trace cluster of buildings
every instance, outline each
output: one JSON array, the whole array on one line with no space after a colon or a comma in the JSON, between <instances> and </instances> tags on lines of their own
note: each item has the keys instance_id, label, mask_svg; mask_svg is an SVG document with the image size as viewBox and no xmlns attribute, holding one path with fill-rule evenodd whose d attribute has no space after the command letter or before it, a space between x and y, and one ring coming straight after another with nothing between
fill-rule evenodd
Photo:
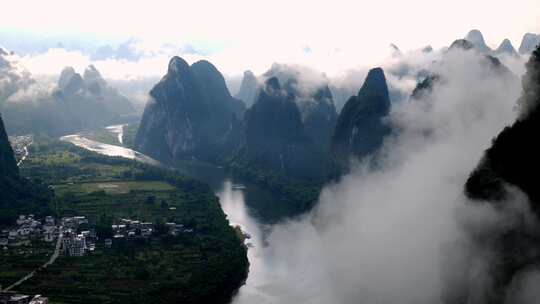
<instances>
[{"instance_id":1,"label":"cluster of buildings","mask_svg":"<svg viewBox=\"0 0 540 304\"><path fill-rule=\"evenodd\" d=\"M63 235L61 247L62 252L67 256L79 257L95 250L95 243L98 239L94 230L81 230L82 225L88 224L88 219L84 216L76 216L74 217L66 217L62 218L62 231Z\"/></svg>"},{"instance_id":2,"label":"cluster of buildings","mask_svg":"<svg viewBox=\"0 0 540 304\"><path fill-rule=\"evenodd\" d=\"M154 232L154 227L153 223L149 222L142 222L138 220L124 219L120 219L120 223L112 225L113 237L114 239L137 238L150 238Z\"/></svg>"},{"instance_id":3,"label":"cluster of buildings","mask_svg":"<svg viewBox=\"0 0 540 304\"><path fill-rule=\"evenodd\" d=\"M112 224L113 238L111 239L105 239L105 247L111 247L113 241L117 241L141 238L146 239L152 237L155 232L155 228L153 223L149 222L142 222L138 220L133 220L123 218L125 219L120 219L119 224ZM169 222L164 225L168 228L168 234L172 236L176 236L182 233L191 233L195 231L191 228L187 228L182 224L178 224L173 222Z\"/></svg>"},{"instance_id":4,"label":"cluster of buildings","mask_svg":"<svg viewBox=\"0 0 540 304\"><path fill-rule=\"evenodd\" d=\"M25 135L23 136L10 136L9 139L10 142L17 160L19 160L19 161L24 158L27 154L27 148L33 141L33 136L31 135Z\"/></svg>"},{"instance_id":5,"label":"cluster of buildings","mask_svg":"<svg viewBox=\"0 0 540 304\"><path fill-rule=\"evenodd\" d=\"M14 247L24 245L31 246L31 240L42 240L46 242L54 242L62 235L60 250L64 255L78 257L83 256L95 250L98 239L94 230L89 228L89 220L84 216L62 217L58 223L54 217L48 216L43 219L37 219L33 214L28 215L20 215L17 221L17 225L9 229L0 230L0 248L5 247ZM152 237L155 232L154 224L150 222L145 222L123 218L116 224L112 225L113 238L105 239L104 242L106 248L112 247L113 241L117 241L137 239L147 239ZM191 228L187 228L182 224L171 222L165 224L168 229L168 234L172 236L176 236L182 233L191 233L195 231Z\"/></svg>"},{"instance_id":6,"label":"cluster of buildings","mask_svg":"<svg viewBox=\"0 0 540 304\"><path fill-rule=\"evenodd\" d=\"M48 216L43 219L37 219L33 214L28 215L20 215L16 222L16 226L6 229L0 231L0 248L24 246L31 246L33 241L40 240L51 243L55 241L62 235L61 244L61 252L68 256L83 256L87 253L95 250L95 242L97 239L95 231L90 229L84 230L82 225L88 224L88 220L85 216L63 217L58 223L53 216Z\"/></svg>"},{"instance_id":7,"label":"cluster of buildings","mask_svg":"<svg viewBox=\"0 0 540 304\"><path fill-rule=\"evenodd\" d=\"M20 215L16 222L16 226L6 229L0 230L0 247L15 247L25 245L31 245L31 240L42 240L46 242L52 242L60 235L60 228L56 225L55 218L50 215L43 219L37 219L34 215L30 214L31 215Z\"/></svg>"},{"instance_id":8,"label":"cluster of buildings","mask_svg":"<svg viewBox=\"0 0 540 304\"><path fill-rule=\"evenodd\" d=\"M47 304L49 303L48 298L40 295L36 295L32 296L29 295L19 294L11 292L1 292L1 287L0 290L0 304Z\"/></svg>"}]
</instances>

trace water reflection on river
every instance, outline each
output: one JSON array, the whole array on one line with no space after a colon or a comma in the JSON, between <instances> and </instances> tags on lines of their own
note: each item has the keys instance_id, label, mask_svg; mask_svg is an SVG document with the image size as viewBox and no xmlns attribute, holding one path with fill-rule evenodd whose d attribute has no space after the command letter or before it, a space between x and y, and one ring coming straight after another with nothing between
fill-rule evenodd
<instances>
[{"instance_id":1,"label":"water reflection on river","mask_svg":"<svg viewBox=\"0 0 540 304\"><path fill-rule=\"evenodd\" d=\"M116 157L122 157L137 160L146 163L154 165L159 165L159 162L143 154L128 148L107 144L98 142L84 137L80 135L68 135L60 138L62 141L69 142L75 145L104 155Z\"/></svg>"}]
</instances>

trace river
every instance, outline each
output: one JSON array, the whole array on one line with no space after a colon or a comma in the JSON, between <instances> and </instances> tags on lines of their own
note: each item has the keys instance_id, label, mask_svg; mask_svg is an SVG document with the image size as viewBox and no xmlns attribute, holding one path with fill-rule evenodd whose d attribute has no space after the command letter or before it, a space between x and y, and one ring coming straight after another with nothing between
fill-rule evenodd
<instances>
[{"instance_id":1,"label":"river","mask_svg":"<svg viewBox=\"0 0 540 304\"><path fill-rule=\"evenodd\" d=\"M227 174L223 168L213 165L190 162L180 166L179 170L189 176L208 183L219 198L221 205L231 224L238 225L252 237L246 241L248 248L248 256L250 263L249 275L245 285L241 287L231 303L236 304L247 304L255 303L262 304L279 302L280 294L276 284L279 280L273 272L273 266L277 261L273 260L265 239L274 224L280 221L288 211L276 207L285 205L279 203L279 199L264 189L254 184L234 178ZM153 164L160 164L156 160L128 148L101 143L84 137L80 135L69 135L61 138L61 140L72 143L80 147L109 156L118 156Z\"/></svg>"}]
</instances>

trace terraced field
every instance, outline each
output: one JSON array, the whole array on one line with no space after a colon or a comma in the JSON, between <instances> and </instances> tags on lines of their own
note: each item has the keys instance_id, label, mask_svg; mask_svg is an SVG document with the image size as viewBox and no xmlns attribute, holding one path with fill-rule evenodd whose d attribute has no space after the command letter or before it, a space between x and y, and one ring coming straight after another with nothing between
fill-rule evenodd
<instances>
[{"instance_id":1,"label":"terraced field","mask_svg":"<svg viewBox=\"0 0 540 304\"><path fill-rule=\"evenodd\" d=\"M13 248L9 250L0 250L0 286L6 287L14 283L46 262L52 254L54 250L54 244L47 243L39 241L34 241L31 248L24 246L17 248Z\"/></svg>"},{"instance_id":2,"label":"terraced field","mask_svg":"<svg viewBox=\"0 0 540 304\"><path fill-rule=\"evenodd\" d=\"M87 194L93 192L98 192L103 191L109 194L119 194L128 193L134 191L171 191L175 189L173 186L166 182L160 181L106 181L104 182L76 183L72 183L60 185L54 185L53 187L58 195L64 195L67 193L82 193Z\"/></svg>"}]
</instances>

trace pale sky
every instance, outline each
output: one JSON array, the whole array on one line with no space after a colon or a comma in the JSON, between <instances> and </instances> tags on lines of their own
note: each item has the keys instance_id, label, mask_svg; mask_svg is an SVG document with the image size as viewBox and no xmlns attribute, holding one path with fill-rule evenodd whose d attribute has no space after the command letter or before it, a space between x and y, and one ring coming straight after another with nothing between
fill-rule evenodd
<instances>
[{"instance_id":1,"label":"pale sky","mask_svg":"<svg viewBox=\"0 0 540 304\"><path fill-rule=\"evenodd\" d=\"M82 1L69 0L49 1L5 1L1 6L0 31L27 32L39 35L66 35L106 42L113 40L120 42L132 37L140 38L150 45L192 43L207 46L218 66L232 74L247 68L260 72L272 62L296 62L310 64L326 72L343 69L348 65L368 65L387 56L389 43L394 43L403 50L417 49L429 44L436 48L448 45L457 38L463 37L471 28L481 29L489 46L495 47L505 38L510 38L517 49L525 32L540 32L540 5L537 0L455 0L451 1L421 0L324 1L304 0L244 1L240 0L216 1L201 0L193 1L118 1L104 0ZM312 51L305 59L307 46Z\"/></svg>"}]
</instances>

